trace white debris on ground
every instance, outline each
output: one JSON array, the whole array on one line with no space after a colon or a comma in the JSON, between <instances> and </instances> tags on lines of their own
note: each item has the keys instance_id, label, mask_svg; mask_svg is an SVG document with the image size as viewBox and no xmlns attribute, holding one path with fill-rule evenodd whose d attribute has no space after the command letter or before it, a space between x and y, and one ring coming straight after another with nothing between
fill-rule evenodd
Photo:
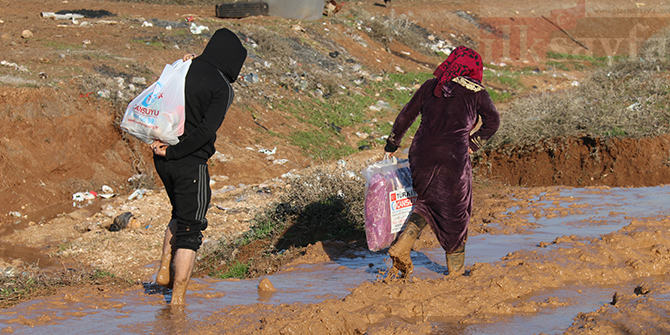
<instances>
[{"instance_id":1,"label":"white debris on ground","mask_svg":"<svg viewBox=\"0 0 670 335\"><path fill-rule=\"evenodd\" d=\"M134 197L131 201L125 196L104 200L98 200L88 207L81 208L69 214L61 215L48 223L50 229L45 229L40 225L34 225L3 238L11 238L12 242L34 247L50 245L47 251L51 257L62 260L71 257L81 264L89 264L95 268L139 281L149 281L155 272L155 266L161 254L165 228L170 218L171 205L163 188L159 190L145 190L142 197ZM211 204L207 214L208 227L203 233L203 247L210 243L216 243L222 239L233 239L250 229L254 215L258 212L264 210L268 205L283 188L283 181L278 179L254 186L240 185L236 186L229 185L214 189ZM131 212L139 222L139 229L126 229L111 233L108 229L115 217L124 212ZM220 181L228 179L216 177Z\"/></svg>"}]
</instances>

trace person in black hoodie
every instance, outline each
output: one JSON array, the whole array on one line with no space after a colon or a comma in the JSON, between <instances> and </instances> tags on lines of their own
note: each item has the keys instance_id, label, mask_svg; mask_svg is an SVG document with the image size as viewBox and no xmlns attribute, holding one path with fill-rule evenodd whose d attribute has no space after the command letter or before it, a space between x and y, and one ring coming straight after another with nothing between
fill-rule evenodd
<instances>
[{"instance_id":1,"label":"person in black hoodie","mask_svg":"<svg viewBox=\"0 0 670 335\"><path fill-rule=\"evenodd\" d=\"M234 93L231 83L235 82L246 58L247 52L236 35L230 30L223 28L215 32L201 55L193 59L185 79L185 114L184 133L179 138L179 143L171 146L156 140L150 145L153 151L156 170L164 185L172 206L171 219L166 230L161 262L156 279L156 284L173 288L171 304L176 305L184 304L186 290L193 268L197 251L202 243L202 231L207 228L206 212L211 198L210 182L207 161L215 152L216 132L221 125L228 109L233 101Z\"/></svg>"}]
</instances>

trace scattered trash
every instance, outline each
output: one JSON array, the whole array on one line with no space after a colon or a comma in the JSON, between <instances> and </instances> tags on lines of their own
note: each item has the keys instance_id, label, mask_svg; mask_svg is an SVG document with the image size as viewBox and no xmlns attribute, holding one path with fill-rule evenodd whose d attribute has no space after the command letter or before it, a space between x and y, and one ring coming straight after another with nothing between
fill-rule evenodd
<instances>
[{"instance_id":1,"label":"scattered trash","mask_svg":"<svg viewBox=\"0 0 670 335\"><path fill-rule=\"evenodd\" d=\"M402 91L406 91L411 89L406 87L405 87L396 82L395 84L394 82L394 88L397 90Z\"/></svg>"},{"instance_id":2,"label":"scattered trash","mask_svg":"<svg viewBox=\"0 0 670 335\"><path fill-rule=\"evenodd\" d=\"M111 95L110 91L106 89L104 89L97 92L97 93L100 97L105 99L109 99Z\"/></svg>"},{"instance_id":3,"label":"scattered trash","mask_svg":"<svg viewBox=\"0 0 670 335\"><path fill-rule=\"evenodd\" d=\"M4 60L2 61L0 61L0 65L11 67L14 67L15 70L18 70L24 72L28 72L28 69L24 66L20 66L17 64L12 62L8 62Z\"/></svg>"},{"instance_id":4,"label":"scattered trash","mask_svg":"<svg viewBox=\"0 0 670 335\"><path fill-rule=\"evenodd\" d=\"M333 58L337 58L338 57L340 53L337 51L332 51L334 52L330 52L329 55L329 56Z\"/></svg>"},{"instance_id":5,"label":"scattered trash","mask_svg":"<svg viewBox=\"0 0 670 335\"><path fill-rule=\"evenodd\" d=\"M129 182L127 183L135 184L139 184L145 182L151 178L147 175L143 174L135 174L127 180Z\"/></svg>"},{"instance_id":6,"label":"scattered trash","mask_svg":"<svg viewBox=\"0 0 670 335\"><path fill-rule=\"evenodd\" d=\"M362 145L357 148L360 150L368 150L372 148L368 145Z\"/></svg>"},{"instance_id":7,"label":"scattered trash","mask_svg":"<svg viewBox=\"0 0 670 335\"><path fill-rule=\"evenodd\" d=\"M149 22L145 21L144 21L141 26L144 27L153 27L153 24Z\"/></svg>"},{"instance_id":8,"label":"scattered trash","mask_svg":"<svg viewBox=\"0 0 670 335\"><path fill-rule=\"evenodd\" d=\"M20 212L16 211L10 211L9 214L11 216L19 218L22 216Z\"/></svg>"},{"instance_id":9,"label":"scattered trash","mask_svg":"<svg viewBox=\"0 0 670 335\"><path fill-rule=\"evenodd\" d=\"M139 228L139 221L135 218L131 212L125 212L115 217L113 223L109 226L109 231L115 232L127 228L136 229L134 228Z\"/></svg>"},{"instance_id":10,"label":"scattered trash","mask_svg":"<svg viewBox=\"0 0 670 335\"><path fill-rule=\"evenodd\" d=\"M637 102L631 105L626 108L629 111L639 111L641 107L641 103Z\"/></svg>"},{"instance_id":11,"label":"scattered trash","mask_svg":"<svg viewBox=\"0 0 670 335\"><path fill-rule=\"evenodd\" d=\"M35 36L34 35L30 30L23 30L21 36L25 39L29 39Z\"/></svg>"},{"instance_id":12,"label":"scattered trash","mask_svg":"<svg viewBox=\"0 0 670 335\"><path fill-rule=\"evenodd\" d=\"M130 201L134 199L141 199L146 192L146 190L142 189L137 189L126 199L129 201Z\"/></svg>"},{"instance_id":13,"label":"scattered trash","mask_svg":"<svg viewBox=\"0 0 670 335\"><path fill-rule=\"evenodd\" d=\"M277 147L273 147L275 148L271 150L266 149L262 149L258 150L259 153L263 153L267 155L274 155L276 152Z\"/></svg>"},{"instance_id":14,"label":"scattered trash","mask_svg":"<svg viewBox=\"0 0 670 335\"><path fill-rule=\"evenodd\" d=\"M194 23L192 23L190 27L190 30L192 34L196 34L196 35L200 34L205 30L209 31L209 27L201 25L197 25Z\"/></svg>"},{"instance_id":15,"label":"scattered trash","mask_svg":"<svg viewBox=\"0 0 670 335\"><path fill-rule=\"evenodd\" d=\"M282 174L280 177L284 179L290 179L297 178L300 176L288 171L287 173Z\"/></svg>"},{"instance_id":16,"label":"scattered trash","mask_svg":"<svg viewBox=\"0 0 670 335\"><path fill-rule=\"evenodd\" d=\"M147 83L146 78L142 77L132 77L131 79L131 83L141 85L146 85Z\"/></svg>"},{"instance_id":17,"label":"scattered trash","mask_svg":"<svg viewBox=\"0 0 670 335\"><path fill-rule=\"evenodd\" d=\"M42 12L41 15L44 18L51 18L59 20L72 20L77 19L84 18L84 15L73 13L64 13L58 14L54 12Z\"/></svg>"},{"instance_id":18,"label":"scattered trash","mask_svg":"<svg viewBox=\"0 0 670 335\"><path fill-rule=\"evenodd\" d=\"M571 86L578 87L580 85L579 81L573 81L572 83L571 81Z\"/></svg>"},{"instance_id":19,"label":"scattered trash","mask_svg":"<svg viewBox=\"0 0 670 335\"><path fill-rule=\"evenodd\" d=\"M73 201L82 202L88 200L93 200L97 197L97 193L95 192L90 192L86 191L88 192L78 192L74 194L73 195L72 199Z\"/></svg>"},{"instance_id":20,"label":"scattered trash","mask_svg":"<svg viewBox=\"0 0 670 335\"><path fill-rule=\"evenodd\" d=\"M278 160L273 160L273 164L283 165L284 164L288 162L288 160L286 159L276 159Z\"/></svg>"},{"instance_id":21,"label":"scattered trash","mask_svg":"<svg viewBox=\"0 0 670 335\"><path fill-rule=\"evenodd\" d=\"M369 138L370 135L368 133L356 132L355 134L361 139L365 139Z\"/></svg>"},{"instance_id":22,"label":"scattered trash","mask_svg":"<svg viewBox=\"0 0 670 335\"><path fill-rule=\"evenodd\" d=\"M347 163L342 159L338 160L337 163L338 167L343 168L345 167Z\"/></svg>"},{"instance_id":23,"label":"scattered trash","mask_svg":"<svg viewBox=\"0 0 670 335\"><path fill-rule=\"evenodd\" d=\"M109 186L107 185L103 185L102 188L102 193L100 194L97 195L105 199L108 199L115 196L113 189Z\"/></svg>"},{"instance_id":24,"label":"scattered trash","mask_svg":"<svg viewBox=\"0 0 670 335\"><path fill-rule=\"evenodd\" d=\"M254 73L250 73L250 74L243 76L244 81L250 83L255 83L259 82L259 77L258 75Z\"/></svg>"},{"instance_id":25,"label":"scattered trash","mask_svg":"<svg viewBox=\"0 0 670 335\"><path fill-rule=\"evenodd\" d=\"M221 162L229 162L233 160L233 158L229 156L223 154L218 151L217 150L211 158L213 160Z\"/></svg>"},{"instance_id":26,"label":"scattered trash","mask_svg":"<svg viewBox=\"0 0 670 335\"><path fill-rule=\"evenodd\" d=\"M428 48L436 52L439 52L447 55L451 53L455 47L448 42L443 40L439 40L431 45L427 45Z\"/></svg>"},{"instance_id":27,"label":"scattered trash","mask_svg":"<svg viewBox=\"0 0 670 335\"><path fill-rule=\"evenodd\" d=\"M16 272L16 268L9 266L2 270L2 275L7 277L11 277L15 276Z\"/></svg>"}]
</instances>

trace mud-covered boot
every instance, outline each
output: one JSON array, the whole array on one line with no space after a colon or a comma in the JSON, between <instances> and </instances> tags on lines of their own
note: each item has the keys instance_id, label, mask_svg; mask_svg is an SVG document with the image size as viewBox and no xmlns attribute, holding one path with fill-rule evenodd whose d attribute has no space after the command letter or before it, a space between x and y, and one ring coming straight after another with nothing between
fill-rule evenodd
<instances>
[{"instance_id":1,"label":"mud-covered boot","mask_svg":"<svg viewBox=\"0 0 670 335\"><path fill-rule=\"evenodd\" d=\"M464 266L465 246L464 242L462 246L452 253L446 253L446 260L448 272L448 276L461 275L464 273Z\"/></svg>"},{"instance_id":2,"label":"mud-covered boot","mask_svg":"<svg viewBox=\"0 0 670 335\"><path fill-rule=\"evenodd\" d=\"M414 243L427 223L425 219L418 214L412 213L409 219L405 230L401 233L396 242L389 250L389 255L393 261L393 265L388 274L387 279L392 279L397 276L398 271L402 272L400 278L405 278L413 272L413 264L410 255L411 250Z\"/></svg>"}]
</instances>

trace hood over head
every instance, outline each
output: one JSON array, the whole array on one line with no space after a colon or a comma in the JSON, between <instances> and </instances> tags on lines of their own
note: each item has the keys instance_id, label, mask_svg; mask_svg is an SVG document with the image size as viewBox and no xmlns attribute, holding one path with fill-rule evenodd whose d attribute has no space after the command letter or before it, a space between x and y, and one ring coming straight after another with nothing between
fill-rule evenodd
<instances>
[{"instance_id":1,"label":"hood over head","mask_svg":"<svg viewBox=\"0 0 670 335\"><path fill-rule=\"evenodd\" d=\"M221 71L231 83L235 82L240 72L247 55L247 51L242 44L238 37L231 31L225 28L216 31L211 38L201 55L195 59L203 60L212 65Z\"/></svg>"}]
</instances>

